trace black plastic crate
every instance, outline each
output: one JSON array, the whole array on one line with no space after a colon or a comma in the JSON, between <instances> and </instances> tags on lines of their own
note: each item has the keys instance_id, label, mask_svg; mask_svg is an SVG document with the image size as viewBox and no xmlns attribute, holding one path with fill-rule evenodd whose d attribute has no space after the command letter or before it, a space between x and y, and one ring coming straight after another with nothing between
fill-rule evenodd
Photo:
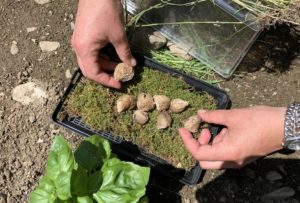
<instances>
[{"instance_id":1,"label":"black plastic crate","mask_svg":"<svg viewBox=\"0 0 300 203\"><path fill-rule=\"evenodd\" d=\"M83 136L89 136L95 134L99 135L107 139L111 142L112 150L121 158L126 160L133 161L139 164L149 166L153 169L179 181L185 184L196 184L199 180L203 172L198 163L198 161L192 169L188 171L176 168L163 159L148 153L138 148L138 146L119 137L114 135L109 132L101 131L101 129L94 129L85 124L80 118L70 118L62 120L58 118L63 109L64 104L67 100L68 96L76 86L76 85L80 80L82 76L81 72L78 69L74 74L69 85L60 101L57 105L52 115L52 118L54 122ZM138 62L138 66L143 66L164 72L170 74L175 77L179 77L199 91L207 93L214 97L218 109L227 109L230 105L230 100L226 92L207 83L199 80L175 70L165 65L159 63L145 56L135 55ZM210 129L213 135L217 133L220 130L220 126L210 126Z\"/></svg>"}]
</instances>

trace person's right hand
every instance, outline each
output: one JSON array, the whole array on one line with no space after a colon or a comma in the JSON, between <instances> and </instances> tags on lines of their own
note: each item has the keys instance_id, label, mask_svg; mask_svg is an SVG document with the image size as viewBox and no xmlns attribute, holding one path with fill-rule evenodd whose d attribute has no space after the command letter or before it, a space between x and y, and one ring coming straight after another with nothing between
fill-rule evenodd
<instances>
[{"instance_id":1,"label":"person's right hand","mask_svg":"<svg viewBox=\"0 0 300 203\"><path fill-rule=\"evenodd\" d=\"M186 147L191 154L198 160L201 167L205 169L238 168L243 166L257 159L282 148L281 144L283 140L284 128L284 116L287 108L281 108L262 106L255 107L240 109L225 110L205 111L199 111L198 113L201 119L206 122L225 126L221 132L214 138L211 144L209 142L211 138L211 132L207 129L203 129L200 134L198 140L194 139L191 133L183 128L179 129L179 132Z\"/></svg>"},{"instance_id":2,"label":"person's right hand","mask_svg":"<svg viewBox=\"0 0 300 203\"><path fill-rule=\"evenodd\" d=\"M99 56L100 49L110 43L114 46L118 55L121 60L129 65L134 66L136 65L136 61L132 55L128 44L124 27L123 14L122 6L120 0L80 0L76 17L75 27L72 39L72 44L76 53L78 63L84 75L89 78L109 87L120 88L121 84L105 71L111 71L115 69L116 64L111 62L104 57Z\"/></svg>"}]
</instances>

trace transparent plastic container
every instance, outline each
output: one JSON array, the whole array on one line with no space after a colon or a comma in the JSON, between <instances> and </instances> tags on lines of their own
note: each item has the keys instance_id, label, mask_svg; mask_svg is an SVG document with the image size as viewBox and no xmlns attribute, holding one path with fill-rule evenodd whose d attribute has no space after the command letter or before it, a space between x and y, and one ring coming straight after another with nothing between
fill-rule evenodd
<instances>
[{"instance_id":1,"label":"transparent plastic container","mask_svg":"<svg viewBox=\"0 0 300 203\"><path fill-rule=\"evenodd\" d=\"M188 52L192 56L210 67L222 76L226 78L230 77L260 33L262 29L255 16L250 13L246 10L234 5L230 1L218 0L211 1L207 0L190 1L182 0L123 0L123 5L128 12L134 15L143 13L140 19L143 21L142 26L149 26L161 32L166 37Z\"/></svg>"}]
</instances>

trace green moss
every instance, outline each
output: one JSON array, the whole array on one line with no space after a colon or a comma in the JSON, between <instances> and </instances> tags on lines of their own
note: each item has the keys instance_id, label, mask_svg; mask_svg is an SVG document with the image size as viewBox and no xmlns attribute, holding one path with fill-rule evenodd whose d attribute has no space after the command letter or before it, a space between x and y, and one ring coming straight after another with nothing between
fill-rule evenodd
<instances>
[{"instance_id":1,"label":"green moss","mask_svg":"<svg viewBox=\"0 0 300 203\"><path fill-rule=\"evenodd\" d=\"M206 94L198 92L192 87L181 80L164 73L147 68L137 68L134 80L124 83L121 90L115 90L104 87L94 82L83 79L76 87L74 91L70 94L66 107L68 114L72 116L78 116L82 118L84 122L95 129L112 131L116 135L120 136L126 140L131 141L148 152L164 159L173 165L187 169L194 165L195 161L186 150L177 131L178 128L182 126L182 121L190 116L195 115L198 109L211 109L215 108L215 103L212 97ZM156 120L158 112L155 110L149 113L150 119L148 123L142 126L133 122L132 117L134 109L120 114L116 113L116 101L122 94L130 94L135 96L143 92L151 94L152 96L162 94L174 99L179 98L189 101L190 105L183 113L177 114L171 113L172 120L172 124L170 128L163 130L156 129Z\"/></svg>"}]
</instances>

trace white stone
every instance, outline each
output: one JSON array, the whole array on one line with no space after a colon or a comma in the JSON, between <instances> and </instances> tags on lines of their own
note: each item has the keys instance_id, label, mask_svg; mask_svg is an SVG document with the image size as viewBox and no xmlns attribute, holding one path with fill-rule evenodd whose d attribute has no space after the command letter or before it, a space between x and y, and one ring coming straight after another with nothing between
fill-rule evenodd
<instances>
[{"instance_id":1,"label":"white stone","mask_svg":"<svg viewBox=\"0 0 300 203\"><path fill-rule=\"evenodd\" d=\"M50 0L34 0L35 2L41 5L45 4L50 2Z\"/></svg>"},{"instance_id":2,"label":"white stone","mask_svg":"<svg viewBox=\"0 0 300 203\"><path fill-rule=\"evenodd\" d=\"M17 47L17 42L15 41L13 41L10 49L10 53L13 55L14 55L18 54L19 50L18 45Z\"/></svg>"},{"instance_id":3,"label":"white stone","mask_svg":"<svg viewBox=\"0 0 300 203\"><path fill-rule=\"evenodd\" d=\"M134 46L135 46L140 50L144 50L146 51L150 49L151 50L156 50L161 48L166 45L167 41L167 39L158 32L157 31L153 32L153 29L149 28L145 27L147 28L140 28L138 29L134 32L132 37Z\"/></svg>"},{"instance_id":4,"label":"white stone","mask_svg":"<svg viewBox=\"0 0 300 203\"><path fill-rule=\"evenodd\" d=\"M41 104L42 103L44 99L48 98L48 97L45 91L39 87L33 82L27 82L29 83L22 84L15 87L12 91L12 99L23 104L24 105L28 105L32 103L37 103Z\"/></svg>"},{"instance_id":5,"label":"white stone","mask_svg":"<svg viewBox=\"0 0 300 203\"><path fill-rule=\"evenodd\" d=\"M39 43L40 49L41 47L42 52L51 52L56 50L60 47L60 43L55 41L40 41Z\"/></svg>"},{"instance_id":6,"label":"white stone","mask_svg":"<svg viewBox=\"0 0 300 203\"><path fill-rule=\"evenodd\" d=\"M74 30L75 26L74 22L73 21L71 22L70 23L71 30Z\"/></svg>"},{"instance_id":7,"label":"white stone","mask_svg":"<svg viewBox=\"0 0 300 203\"><path fill-rule=\"evenodd\" d=\"M36 119L35 115L31 114L29 117L29 121L32 123L33 123L37 120Z\"/></svg>"},{"instance_id":8,"label":"white stone","mask_svg":"<svg viewBox=\"0 0 300 203\"><path fill-rule=\"evenodd\" d=\"M65 73L65 77L68 79L72 78L72 75L70 70L68 68Z\"/></svg>"},{"instance_id":9,"label":"white stone","mask_svg":"<svg viewBox=\"0 0 300 203\"><path fill-rule=\"evenodd\" d=\"M172 54L181 58L188 61L193 59L192 58L186 51L185 51L181 48L174 44L168 43L167 45L169 49Z\"/></svg>"},{"instance_id":10,"label":"white stone","mask_svg":"<svg viewBox=\"0 0 300 203\"><path fill-rule=\"evenodd\" d=\"M151 47L155 50L157 50L165 46L167 42L167 40L161 33L156 31L157 32L155 32L149 36L149 43L153 46Z\"/></svg>"},{"instance_id":11,"label":"white stone","mask_svg":"<svg viewBox=\"0 0 300 203\"><path fill-rule=\"evenodd\" d=\"M28 33L33 32L37 30L37 27L30 27L26 28L26 29Z\"/></svg>"},{"instance_id":12,"label":"white stone","mask_svg":"<svg viewBox=\"0 0 300 203\"><path fill-rule=\"evenodd\" d=\"M39 138L37 142L37 144L40 144L44 142L43 139Z\"/></svg>"}]
</instances>

